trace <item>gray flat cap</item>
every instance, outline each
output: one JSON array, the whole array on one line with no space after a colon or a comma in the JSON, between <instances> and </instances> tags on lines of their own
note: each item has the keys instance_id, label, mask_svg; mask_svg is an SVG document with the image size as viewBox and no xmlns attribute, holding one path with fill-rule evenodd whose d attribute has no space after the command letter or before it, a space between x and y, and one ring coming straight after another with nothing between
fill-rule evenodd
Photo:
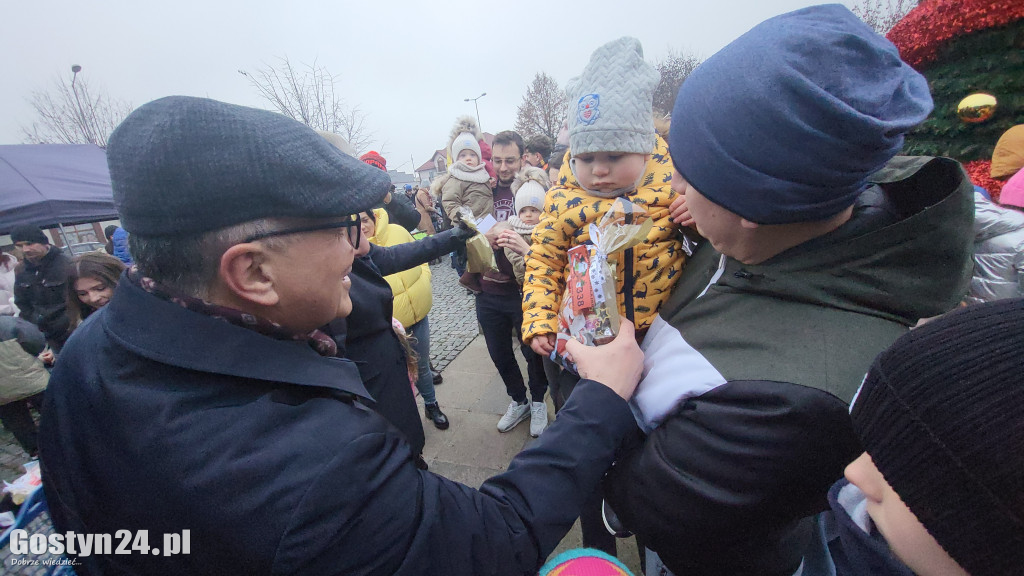
<instances>
[{"instance_id":1,"label":"gray flat cap","mask_svg":"<svg viewBox=\"0 0 1024 576\"><path fill-rule=\"evenodd\" d=\"M355 214L377 205L389 191L390 181L387 174L339 151L315 131L298 122L277 113L200 98L173 96L150 102L133 111L117 128L108 139L107 157L115 201L123 227L130 233L148 237L192 235L262 218L275 217L320 218Z\"/></svg>"}]
</instances>

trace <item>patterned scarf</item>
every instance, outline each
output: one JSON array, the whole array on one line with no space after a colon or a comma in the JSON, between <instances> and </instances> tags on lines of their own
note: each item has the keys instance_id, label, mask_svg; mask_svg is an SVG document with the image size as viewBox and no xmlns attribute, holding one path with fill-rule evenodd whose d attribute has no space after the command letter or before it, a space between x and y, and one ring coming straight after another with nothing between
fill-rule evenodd
<instances>
[{"instance_id":1,"label":"patterned scarf","mask_svg":"<svg viewBox=\"0 0 1024 576\"><path fill-rule=\"evenodd\" d=\"M306 341L320 356L332 357L337 355L338 350L336 342L326 334L317 329L307 334L297 334L287 330L277 323L231 308L211 303L196 297L179 295L140 273L137 266L132 266L127 277L132 284L157 297L176 304L189 310L224 321L237 326L252 330L278 340Z\"/></svg>"}]
</instances>

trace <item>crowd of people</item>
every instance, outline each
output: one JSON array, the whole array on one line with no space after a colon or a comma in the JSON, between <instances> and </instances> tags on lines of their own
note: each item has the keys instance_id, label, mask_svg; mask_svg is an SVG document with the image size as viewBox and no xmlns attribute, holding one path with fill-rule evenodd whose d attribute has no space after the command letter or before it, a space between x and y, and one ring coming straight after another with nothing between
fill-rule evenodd
<instances>
[{"instance_id":1,"label":"crowd of people","mask_svg":"<svg viewBox=\"0 0 1024 576\"><path fill-rule=\"evenodd\" d=\"M95 311L106 305L126 265L118 258L98 252L80 254L69 260L60 250L49 244L48 238L34 225L16 227L11 233L12 240L24 255L22 264L11 254L2 255L5 269L0 287L0 299L6 303L0 314L0 344L3 348L0 375L0 423L13 434L26 453L34 458L38 454L37 428L29 407L39 408L49 379L48 367L54 364L56 355L75 327Z\"/></svg>"},{"instance_id":2,"label":"crowd of people","mask_svg":"<svg viewBox=\"0 0 1024 576\"><path fill-rule=\"evenodd\" d=\"M38 455L55 530L97 535L146 529L152 535L191 531L189 555L79 555L78 574L566 574L564 561L605 561L620 572L615 538L635 534L648 576L1011 575L1024 567L1024 357L1020 353L1024 323L1024 170L992 202L952 158L899 156L905 135L933 112L928 82L886 41L840 4L806 8L766 20L700 64L679 90L667 129L655 123L652 98L660 77L635 38L621 38L600 46L566 90L570 105L559 141L502 130L487 143L472 117L457 118L447 141L448 171L427 185L396 190L377 151L358 156L345 141L274 113L201 98L170 96L136 108L110 136L106 156L121 226L108 231L108 251L66 258L35 225L10 232L23 261L4 256L0 299L0 419L30 455ZM443 380L430 365L431 264L448 255L473 301L487 350L511 401L495 426L502 434L527 421L534 441L502 472L473 489L430 472L424 457L423 418L441 431L450 427L433 388ZM607 216L625 207L621 229L642 230L627 249L604 252ZM578 517L589 553L545 561ZM580 340L604 327L614 334L597 342ZM518 345L526 362L525 376L514 357ZM38 432L30 408L42 414Z\"/></svg>"}]
</instances>

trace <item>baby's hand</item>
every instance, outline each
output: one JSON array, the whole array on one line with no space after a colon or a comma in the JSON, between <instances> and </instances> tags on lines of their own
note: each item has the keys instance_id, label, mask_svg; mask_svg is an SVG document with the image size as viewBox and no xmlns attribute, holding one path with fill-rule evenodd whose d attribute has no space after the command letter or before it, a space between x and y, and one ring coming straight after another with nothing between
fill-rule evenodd
<instances>
[{"instance_id":1,"label":"baby's hand","mask_svg":"<svg viewBox=\"0 0 1024 576\"><path fill-rule=\"evenodd\" d=\"M670 216L672 221L683 226L691 226L694 224L694 220L690 213L686 204L685 195L681 193L670 205Z\"/></svg>"},{"instance_id":2,"label":"baby's hand","mask_svg":"<svg viewBox=\"0 0 1024 576\"><path fill-rule=\"evenodd\" d=\"M510 225L506 222L498 222L485 233L485 236L493 249L498 249L502 247L499 242L499 238L502 232L506 230L511 230Z\"/></svg>"},{"instance_id":3,"label":"baby's hand","mask_svg":"<svg viewBox=\"0 0 1024 576\"><path fill-rule=\"evenodd\" d=\"M44 351L39 354L38 357L45 365L53 365L55 361L55 355L51 349L47 347Z\"/></svg>"},{"instance_id":4,"label":"baby's hand","mask_svg":"<svg viewBox=\"0 0 1024 576\"><path fill-rule=\"evenodd\" d=\"M529 252L531 248L530 244L525 241L520 234L513 230L508 229L501 232L498 238L498 245L511 250L519 255L524 256Z\"/></svg>"},{"instance_id":5,"label":"baby's hand","mask_svg":"<svg viewBox=\"0 0 1024 576\"><path fill-rule=\"evenodd\" d=\"M544 357L549 357L555 347L556 337L554 334L543 334L534 336L530 343L530 345L534 352Z\"/></svg>"}]
</instances>

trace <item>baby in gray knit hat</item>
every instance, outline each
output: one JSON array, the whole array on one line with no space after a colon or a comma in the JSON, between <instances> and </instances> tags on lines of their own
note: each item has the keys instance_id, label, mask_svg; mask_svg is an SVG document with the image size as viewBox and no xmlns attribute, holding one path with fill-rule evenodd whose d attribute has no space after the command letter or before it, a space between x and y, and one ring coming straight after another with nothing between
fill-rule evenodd
<instances>
[{"instance_id":1,"label":"baby in gray knit hat","mask_svg":"<svg viewBox=\"0 0 1024 576\"><path fill-rule=\"evenodd\" d=\"M619 196L646 210L654 225L646 240L628 251L609 255L617 261L616 284L620 316L633 321L640 335L650 325L685 259L677 226L670 222L669 207L676 195L670 188L672 166L666 142L656 133L653 118L653 94L661 75L643 59L642 47L636 38L623 37L597 48L581 75L567 83L569 100L568 119L569 161L562 166L557 185L548 191L543 214L533 236L532 249L526 258L526 279L524 285L524 338L537 353L547 356L553 351L558 327L558 314L567 276L568 250L590 241L590 225L598 222Z\"/></svg>"}]
</instances>

